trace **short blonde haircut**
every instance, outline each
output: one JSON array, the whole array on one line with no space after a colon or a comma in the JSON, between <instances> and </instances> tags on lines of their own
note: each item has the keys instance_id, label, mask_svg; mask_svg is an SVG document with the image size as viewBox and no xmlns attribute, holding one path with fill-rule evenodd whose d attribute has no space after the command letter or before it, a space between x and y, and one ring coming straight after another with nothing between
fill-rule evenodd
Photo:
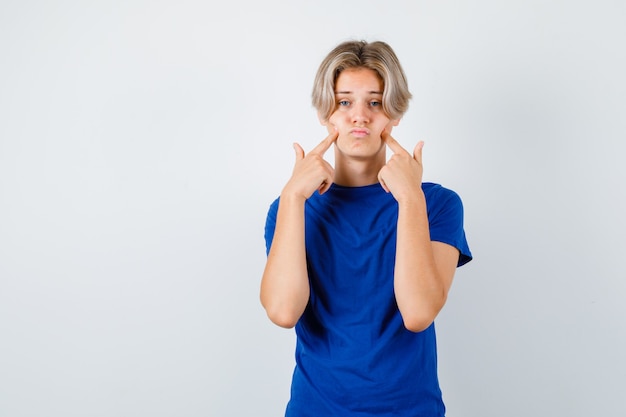
<instances>
[{"instance_id":1,"label":"short blonde haircut","mask_svg":"<svg viewBox=\"0 0 626 417\"><path fill-rule=\"evenodd\" d=\"M396 55L391 47L383 41L377 41L369 43L365 41L348 41L340 44L333 49L322 62L316 74L312 95L312 103L322 120L327 120L335 110L337 105L335 98L335 83L340 73L345 69L358 68L366 68L375 71L383 82L383 93L382 102L383 110L388 117L393 120L399 120L407 110L409 101L412 96L408 89L408 85L405 74Z\"/></svg>"}]
</instances>

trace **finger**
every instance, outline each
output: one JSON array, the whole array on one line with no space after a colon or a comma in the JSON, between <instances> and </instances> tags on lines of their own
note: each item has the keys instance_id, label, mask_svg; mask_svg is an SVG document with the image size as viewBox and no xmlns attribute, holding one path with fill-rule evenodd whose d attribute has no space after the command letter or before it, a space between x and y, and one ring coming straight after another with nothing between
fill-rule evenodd
<instances>
[{"instance_id":1,"label":"finger","mask_svg":"<svg viewBox=\"0 0 626 417\"><path fill-rule=\"evenodd\" d=\"M324 194L327 190L331 187L332 181L328 182L329 181L324 181L320 186L318 190L320 195Z\"/></svg>"},{"instance_id":2,"label":"finger","mask_svg":"<svg viewBox=\"0 0 626 417\"><path fill-rule=\"evenodd\" d=\"M320 155L324 155L324 154L336 140L338 136L338 131L336 127L328 136L313 149L309 152L311 153L315 153Z\"/></svg>"},{"instance_id":3,"label":"finger","mask_svg":"<svg viewBox=\"0 0 626 417\"><path fill-rule=\"evenodd\" d=\"M331 186L333 182L334 176L334 170L329 164L329 174L327 178L323 181L318 189L320 195L326 192Z\"/></svg>"},{"instance_id":4,"label":"finger","mask_svg":"<svg viewBox=\"0 0 626 417\"><path fill-rule=\"evenodd\" d=\"M294 143L293 146L294 149L296 154L296 161L301 160L304 158L304 151L302 147L297 143Z\"/></svg>"},{"instance_id":5,"label":"finger","mask_svg":"<svg viewBox=\"0 0 626 417\"><path fill-rule=\"evenodd\" d=\"M390 134L388 130L385 129L381 134L381 137L384 143L395 153L401 153L403 152L408 154L408 151L401 146Z\"/></svg>"},{"instance_id":6,"label":"finger","mask_svg":"<svg viewBox=\"0 0 626 417\"><path fill-rule=\"evenodd\" d=\"M413 152L413 156L416 161L421 165L422 163L422 151L424 146L424 142L423 141L419 141L416 146Z\"/></svg>"}]
</instances>

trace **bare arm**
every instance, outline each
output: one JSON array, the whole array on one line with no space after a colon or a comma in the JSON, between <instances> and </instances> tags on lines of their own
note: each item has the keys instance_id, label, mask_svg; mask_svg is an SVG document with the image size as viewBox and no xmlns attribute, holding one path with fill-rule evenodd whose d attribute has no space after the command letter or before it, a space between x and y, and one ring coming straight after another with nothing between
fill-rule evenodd
<instances>
[{"instance_id":1,"label":"bare arm","mask_svg":"<svg viewBox=\"0 0 626 417\"><path fill-rule=\"evenodd\" d=\"M279 326L289 328L295 326L305 309L308 302L310 289L306 263L304 206L307 199L317 190L322 193L328 190L334 179L334 170L322 157L338 136L333 132L306 156L298 144L293 145L296 151L296 162L292 176L281 192L274 235L262 279L260 295L261 302L270 320Z\"/></svg>"},{"instance_id":2,"label":"bare arm","mask_svg":"<svg viewBox=\"0 0 626 417\"><path fill-rule=\"evenodd\" d=\"M387 133L383 132L383 138L394 154L379 174L379 178L384 188L393 195L398 202L397 242L394 281L395 297L406 328L416 332L426 329L433 321L446 302L448 292L451 286L459 255L459 250L445 243L431 241L428 223L426 201L421 187L422 175L422 152L423 142L418 143L412 156Z\"/></svg>"}]
</instances>

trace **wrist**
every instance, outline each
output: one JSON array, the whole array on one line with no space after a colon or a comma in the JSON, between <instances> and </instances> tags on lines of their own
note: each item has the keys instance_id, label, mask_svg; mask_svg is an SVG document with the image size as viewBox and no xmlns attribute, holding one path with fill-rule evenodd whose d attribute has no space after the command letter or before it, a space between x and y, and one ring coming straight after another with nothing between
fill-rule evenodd
<instances>
[{"instance_id":1,"label":"wrist","mask_svg":"<svg viewBox=\"0 0 626 417\"><path fill-rule=\"evenodd\" d=\"M289 190L290 189L284 188L286 189L283 189L280 195L280 201L282 202L296 204L301 204L303 205L307 199L305 196L300 193Z\"/></svg>"},{"instance_id":2,"label":"wrist","mask_svg":"<svg viewBox=\"0 0 626 417\"><path fill-rule=\"evenodd\" d=\"M405 193L401 195L395 196L399 206L405 206L409 207L418 206L424 206L426 202L425 196L423 191L421 187L415 189L410 192Z\"/></svg>"}]
</instances>

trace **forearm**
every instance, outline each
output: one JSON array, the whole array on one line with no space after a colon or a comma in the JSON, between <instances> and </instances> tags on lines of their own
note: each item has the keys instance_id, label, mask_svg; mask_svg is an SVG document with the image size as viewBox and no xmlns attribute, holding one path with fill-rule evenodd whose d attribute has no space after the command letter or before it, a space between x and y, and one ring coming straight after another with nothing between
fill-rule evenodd
<instances>
[{"instance_id":1,"label":"forearm","mask_svg":"<svg viewBox=\"0 0 626 417\"><path fill-rule=\"evenodd\" d=\"M397 303L406 327L413 331L421 331L428 327L433 321L445 303L447 290L442 278L438 273L430 237L425 198L421 190L409 199L399 201L396 256L394 278L394 288Z\"/></svg>"},{"instance_id":2,"label":"forearm","mask_svg":"<svg viewBox=\"0 0 626 417\"><path fill-rule=\"evenodd\" d=\"M276 324L282 327L293 327L304 311L308 302L310 290L306 262L304 227L304 199L283 193L280 200L274 236L268 257L261 284L261 302L271 320Z\"/></svg>"}]
</instances>

